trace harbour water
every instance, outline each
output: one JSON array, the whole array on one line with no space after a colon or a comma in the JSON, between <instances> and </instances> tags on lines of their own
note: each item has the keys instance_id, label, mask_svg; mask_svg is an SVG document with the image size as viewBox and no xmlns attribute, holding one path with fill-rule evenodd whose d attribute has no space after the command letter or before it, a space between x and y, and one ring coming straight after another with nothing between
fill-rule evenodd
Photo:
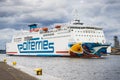
<instances>
[{"instance_id":1,"label":"harbour water","mask_svg":"<svg viewBox=\"0 0 120 80\"><path fill-rule=\"evenodd\" d=\"M62 57L37 57L21 56L8 56L4 54L0 54L0 61L3 61L4 58L6 58L8 63L15 61L17 62L17 65L23 66L27 68L32 69L39 67L42 68L43 72L43 75L41 76L44 76L44 74L47 74L51 76L56 77L56 79L54 80L57 80L57 78L61 80L119 80L120 78L120 55L111 55L105 56L101 58L97 59L96 58L88 59L78 58ZM44 80L43 78L42 80ZM50 80L49 78L48 80Z\"/></svg>"}]
</instances>

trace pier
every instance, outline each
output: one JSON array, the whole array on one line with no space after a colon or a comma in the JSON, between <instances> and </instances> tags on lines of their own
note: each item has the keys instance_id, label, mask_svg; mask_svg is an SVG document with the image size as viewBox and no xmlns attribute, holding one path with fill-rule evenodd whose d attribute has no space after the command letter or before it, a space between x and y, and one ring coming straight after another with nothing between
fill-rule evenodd
<instances>
[{"instance_id":1,"label":"pier","mask_svg":"<svg viewBox=\"0 0 120 80\"><path fill-rule=\"evenodd\" d=\"M8 64L5 63L7 62L0 62L0 79L3 80L38 80L38 79L23 72L13 67L8 65Z\"/></svg>"}]
</instances>

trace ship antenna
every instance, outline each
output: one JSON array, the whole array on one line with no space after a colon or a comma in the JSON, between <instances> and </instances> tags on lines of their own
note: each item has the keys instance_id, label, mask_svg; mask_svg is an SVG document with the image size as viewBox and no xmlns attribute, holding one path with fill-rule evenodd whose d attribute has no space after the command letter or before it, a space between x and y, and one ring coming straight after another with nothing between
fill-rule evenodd
<instances>
[{"instance_id":1,"label":"ship antenna","mask_svg":"<svg viewBox=\"0 0 120 80\"><path fill-rule=\"evenodd\" d=\"M75 22L72 24L79 24L83 25L84 24L80 22L80 17L79 19L80 16L77 9L75 9L73 13L74 13L73 17Z\"/></svg>"},{"instance_id":2,"label":"ship antenna","mask_svg":"<svg viewBox=\"0 0 120 80\"><path fill-rule=\"evenodd\" d=\"M79 18L79 14L77 9L74 10L74 15L73 16L74 20L81 20Z\"/></svg>"}]
</instances>

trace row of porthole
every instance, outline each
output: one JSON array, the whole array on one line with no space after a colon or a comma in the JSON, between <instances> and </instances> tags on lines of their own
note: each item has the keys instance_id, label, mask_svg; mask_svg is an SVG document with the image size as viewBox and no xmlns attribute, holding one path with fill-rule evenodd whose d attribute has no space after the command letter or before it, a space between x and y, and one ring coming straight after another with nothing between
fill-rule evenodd
<instances>
[{"instance_id":1,"label":"row of porthole","mask_svg":"<svg viewBox=\"0 0 120 80\"><path fill-rule=\"evenodd\" d=\"M102 34L102 32L95 32L95 31L74 31L74 32L80 32L80 33L101 33ZM73 30L72 30L73 31Z\"/></svg>"},{"instance_id":2,"label":"row of porthole","mask_svg":"<svg viewBox=\"0 0 120 80\"><path fill-rule=\"evenodd\" d=\"M74 35L77 36L88 37L104 37L102 34L101 36L95 35Z\"/></svg>"}]
</instances>

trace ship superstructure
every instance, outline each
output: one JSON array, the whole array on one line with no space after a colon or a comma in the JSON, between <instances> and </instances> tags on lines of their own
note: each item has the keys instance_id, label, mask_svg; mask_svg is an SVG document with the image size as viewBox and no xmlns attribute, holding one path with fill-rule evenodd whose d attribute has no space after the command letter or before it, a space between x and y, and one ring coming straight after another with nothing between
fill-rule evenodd
<instances>
[{"instance_id":1,"label":"ship superstructure","mask_svg":"<svg viewBox=\"0 0 120 80\"><path fill-rule=\"evenodd\" d=\"M17 34L13 36L11 43L7 43L6 46L6 51L8 55L27 55L44 56L80 56L95 57L99 57L103 54L106 54L107 52L107 48L110 46L106 44L106 40L103 31L103 29L98 27L90 26L85 25L78 20L77 19L72 22L68 24L60 25L55 25L55 27L50 29L47 27L38 28L37 25L38 24L33 24L29 25L30 29L29 31L22 31L22 32Z\"/></svg>"}]
</instances>

